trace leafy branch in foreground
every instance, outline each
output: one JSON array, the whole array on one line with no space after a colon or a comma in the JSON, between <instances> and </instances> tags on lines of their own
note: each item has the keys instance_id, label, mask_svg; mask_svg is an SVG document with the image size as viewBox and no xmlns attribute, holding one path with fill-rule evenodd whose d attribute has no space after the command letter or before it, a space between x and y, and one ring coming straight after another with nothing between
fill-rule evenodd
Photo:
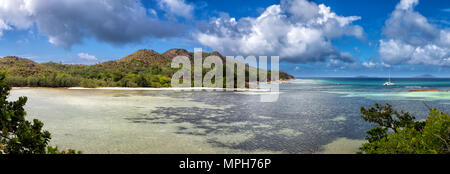
<instances>
[{"instance_id":1,"label":"leafy branch in foreground","mask_svg":"<svg viewBox=\"0 0 450 174\"><path fill-rule=\"evenodd\" d=\"M368 131L365 139L369 142L364 144L360 147L361 153L372 154L450 154L450 116L435 109L430 109L429 116L426 121L415 121L415 117L411 115L407 112L394 110L390 104L382 105L376 103L374 107L368 109L361 107L362 119L366 121L374 124L374 128Z\"/></svg>"},{"instance_id":2,"label":"leafy branch in foreground","mask_svg":"<svg viewBox=\"0 0 450 174\"><path fill-rule=\"evenodd\" d=\"M47 146L51 138L51 134L47 131L42 130L44 124L35 118L32 122L25 120L26 112L23 107L27 101L27 97L21 97L16 101L7 101L7 98L11 89L12 88L5 83L5 74L0 74L0 150L0 154L68 154L81 153L73 150L63 151L59 151L57 147Z\"/></svg>"}]
</instances>

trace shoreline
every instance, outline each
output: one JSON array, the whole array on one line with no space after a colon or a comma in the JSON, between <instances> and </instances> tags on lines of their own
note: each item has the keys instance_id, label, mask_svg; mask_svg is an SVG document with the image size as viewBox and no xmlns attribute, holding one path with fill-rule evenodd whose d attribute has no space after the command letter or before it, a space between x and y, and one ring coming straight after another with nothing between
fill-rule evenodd
<instances>
[{"instance_id":1,"label":"shoreline","mask_svg":"<svg viewBox=\"0 0 450 174\"><path fill-rule=\"evenodd\" d=\"M270 88L224 88L202 87L191 87L175 88L169 87L163 88L141 87L98 87L94 88L78 87L12 87L13 90L22 89L58 89L79 90L115 90L130 91L134 90L139 91L219 91L236 92L240 92L244 91L249 92L271 92ZM285 84L290 82L288 81L292 81L296 79L284 79L282 80L266 82L262 82L260 83L261 85L268 84Z\"/></svg>"},{"instance_id":2,"label":"shoreline","mask_svg":"<svg viewBox=\"0 0 450 174\"><path fill-rule=\"evenodd\" d=\"M95 88L75 87L61 87L57 88L45 87L12 87L12 90L29 89L57 89L78 90L107 90L128 91L214 91L235 92L270 92L270 89L264 88L233 88L229 89L225 88L217 88L201 87L197 87L175 88L160 88L142 87L138 87L134 88L130 87L99 87Z\"/></svg>"},{"instance_id":3,"label":"shoreline","mask_svg":"<svg viewBox=\"0 0 450 174\"><path fill-rule=\"evenodd\" d=\"M200 87L196 87L176 88L154 88L148 87L150 88L142 87L133 88L129 87L102 87L94 88L74 87L70 87L69 90L111 90L136 91L206 91L227 91L231 92L240 91L244 91L265 92L270 92L270 89L262 89L238 88L234 88L230 89L224 88L218 88Z\"/></svg>"}]
</instances>

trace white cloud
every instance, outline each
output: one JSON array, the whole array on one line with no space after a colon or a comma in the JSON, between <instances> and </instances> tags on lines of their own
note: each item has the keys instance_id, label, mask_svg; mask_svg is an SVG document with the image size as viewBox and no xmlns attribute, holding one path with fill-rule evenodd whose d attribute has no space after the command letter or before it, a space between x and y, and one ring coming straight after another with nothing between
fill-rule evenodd
<instances>
[{"instance_id":1,"label":"white cloud","mask_svg":"<svg viewBox=\"0 0 450 174\"><path fill-rule=\"evenodd\" d=\"M318 5L316 3L303 0L292 0L294 1L283 0L280 5L273 5L267 8L260 16L255 18L249 17L245 17L238 20L225 14L217 18L213 18L203 30L195 35L200 43L225 54L230 55L279 55L281 60L295 62L308 62L323 61L329 58L341 61L353 61L354 59L346 53L339 53L330 41L343 35L353 36L363 40L364 34L362 27L355 25L351 23L362 18L355 16L344 17L338 15L330 10L330 8L322 4Z\"/></svg>"},{"instance_id":2,"label":"white cloud","mask_svg":"<svg viewBox=\"0 0 450 174\"><path fill-rule=\"evenodd\" d=\"M397 4L396 9L401 10L410 10L419 3L419 0L401 0L401 2Z\"/></svg>"},{"instance_id":3,"label":"white cloud","mask_svg":"<svg viewBox=\"0 0 450 174\"><path fill-rule=\"evenodd\" d=\"M192 18L194 8L192 5L188 4L186 4L185 0L159 0L158 5L159 3L160 8L169 13L180 17L188 18L188 19Z\"/></svg>"},{"instance_id":4,"label":"white cloud","mask_svg":"<svg viewBox=\"0 0 450 174\"><path fill-rule=\"evenodd\" d=\"M373 68L377 66L377 63L373 62L374 61L370 61L368 62L364 62L360 63L363 64L361 65L367 68Z\"/></svg>"},{"instance_id":5,"label":"white cloud","mask_svg":"<svg viewBox=\"0 0 450 174\"><path fill-rule=\"evenodd\" d=\"M0 20L0 36L4 35L3 34L3 31L6 30L11 30L11 27L6 24L3 20Z\"/></svg>"},{"instance_id":6,"label":"white cloud","mask_svg":"<svg viewBox=\"0 0 450 174\"><path fill-rule=\"evenodd\" d=\"M89 61L97 61L98 59L96 56L88 54L89 53L79 53L77 54L79 58Z\"/></svg>"},{"instance_id":7,"label":"white cloud","mask_svg":"<svg viewBox=\"0 0 450 174\"><path fill-rule=\"evenodd\" d=\"M450 47L450 30L441 30L439 40L440 38L440 44L444 45L445 46Z\"/></svg>"},{"instance_id":8,"label":"white cloud","mask_svg":"<svg viewBox=\"0 0 450 174\"><path fill-rule=\"evenodd\" d=\"M380 40L380 45L379 52L382 57L382 61L388 62L392 64L399 64L408 61L413 53L415 48L412 46L404 43L398 40L395 40L391 39L387 41Z\"/></svg>"},{"instance_id":9,"label":"white cloud","mask_svg":"<svg viewBox=\"0 0 450 174\"><path fill-rule=\"evenodd\" d=\"M436 27L429 23L427 19L418 12L414 11L414 7L418 2L417 0L413 1L409 0L402 0L397 7L395 11L391 14L390 18L386 21L385 26L383 29L383 34L389 38L401 40L409 44L414 45L422 45L435 38L439 37L439 31ZM408 1L409 3L403 3ZM401 8L398 6L403 6ZM406 4L402 5L401 4Z\"/></svg>"},{"instance_id":10,"label":"white cloud","mask_svg":"<svg viewBox=\"0 0 450 174\"><path fill-rule=\"evenodd\" d=\"M282 4L282 8L286 9L289 13L293 15L293 17L297 19L305 22L310 20L316 17L316 16L320 14L318 13L320 9L319 8L316 4L308 2L309 1L286 1L284 0Z\"/></svg>"},{"instance_id":11,"label":"white cloud","mask_svg":"<svg viewBox=\"0 0 450 174\"><path fill-rule=\"evenodd\" d=\"M178 33L180 26L161 21L156 18L149 16L156 14L151 14L139 1L133 0L119 0L115 1L93 0L1 0L0 7L0 34L3 30L16 29L28 29L34 25L37 26L39 33L49 36L49 42L55 45L70 48L72 45L81 43L84 37L91 37L103 42L118 44L134 43L139 42L148 37L164 37L173 36Z\"/></svg>"},{"instance_id":12,"label":"white cloud","mask_svg":"<svg viewBox=\"0 0 450 174\"><path fill-rule=\"evenodd\" d=\"M158 15L155 9L148 9L148 11L149 15L154 17L158 17Z\"/></svg>"},{"instance_id":13,"label":"white cloud","mask_svg":"<svg viewBox=\"0 0 450 174\"><path fill-rule=\"evenodd\" d=\"M385 62L381 62L381 64L383 67L390 68L392 67L392 65L384 63Z\"/></svg>"},{"instance_id":14,"label":"white cloud","mask_svg":"<svg viewBox=\"0 0 450 174\"><path fill-rule=\"evenodd\" d=\"M433 65L450 66L450 34L449 29L440 29L429 23L427 19L419 13L414 11L414 7L420 2L417 0L402 0L397 6L391 17L386 22L383 32L386 37L385 39L380 40L380 45L379 52L382 61L388 64L401 64L424 65Z\"/></svg>"}]
</instances>

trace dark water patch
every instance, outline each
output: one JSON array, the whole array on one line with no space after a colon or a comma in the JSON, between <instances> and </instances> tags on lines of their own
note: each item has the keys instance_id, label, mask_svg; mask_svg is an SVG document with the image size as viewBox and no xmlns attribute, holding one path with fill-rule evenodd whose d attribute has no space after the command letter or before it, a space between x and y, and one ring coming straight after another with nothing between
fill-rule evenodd
<instances>
[{"instance_id":1,"label":"dark water patch","mask_svg":"<svg viewBox=\"0 0 450 174\"><path fill-rule=\"evenodd\" d=\"M362 104L358 101L347 99L350 105L358 106L352 109L336 111L336 107L341 101L335 100L338 96L324 93L317 94L305 93L301 93L301 97L291 95L282 95L277 103L266 103L254 102L258 96L251 96L232 94L223 94L219 96L215 95L205 98L204 94L200 94L191 100L207 103L216 106L222 105L227 106L222 109L218 109L194 107L159 107L144 116L126 119L136 122L143 123L155 124L161 120L170 120L169 123L189 123L194 126L192 128L178 127L177 134L182 134L204 136L210 144L220 147L227 148L251 151L262 150L281 151L287 153L309 153L316 152L321 146L329 143L338 137L347 137L353 139L360 139L364 138L364 131L369 127L359 119L359 108ZM251 137L247 137L244 141L238 143L222 141L214 138L221 135L247 133L251 133ZM345 120L337 121L330 121L341 115L345 116ZM286 132L282 130L290 130Z\"/></svg>"},{"instance_id":2,"label":"dark water patch","mask_svg":"<svg viewBox=\"0 0 450 174\"><path fill-rule=\"evenodd\" d=\"M395 109L408 111L419 119L425 119L428 115L428 109L422 100L389 100L389 96L384 100L373 99L365 97L347 97L343 94L328 93L330 89L347 91L351 90L364 91L375 89L379 92L392 90L382 88L370 87L362 88L360 84L355 86L347 85L310 85L287 84L282 86L281 93L277 102L268 103L260 102L260 95L247 95L243 93L225 92L197 92L193 91L181 93L176 92L165 94L173 97L206 104L214 107L210 108L196 107L159 107L142 116L127 119L131 121L138 121L142 124L155 124L159 122L172 123L188 123L193 126L186 127L182 126L178 127L176 133L181 134L200 136L204 137L209 144L217 147L250 151L266 150L273 151L280 151L286 153L312 153L320 151L323 146L329 144L338 138L344 138L360 140L364 139L366 132L373 127L361 119L360 112L360 107L371 107L376 103L391 103ZM429 101L428 105L444 110L450 110L449 105L442 105L440 101ZM221 135L231 135L242 136L240 141L229 141L225 139L220 139ZM404 90L399 88L393 90Z\"/></svg>"}]
</instances>

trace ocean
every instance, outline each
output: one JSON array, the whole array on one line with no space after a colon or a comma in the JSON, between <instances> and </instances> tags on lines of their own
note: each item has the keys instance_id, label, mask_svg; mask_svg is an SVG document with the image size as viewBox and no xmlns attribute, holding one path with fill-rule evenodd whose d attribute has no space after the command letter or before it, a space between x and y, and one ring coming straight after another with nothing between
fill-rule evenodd
<instances>
[{"instance_id":1,"label":"ocean","mask_svg":"<svg viewBox=\"0 0 450 174\"><path fill-rule=\"evenodd\" d=\"M395 109L408 111L421 120L426 119L428 112L427 105L446 111L450 111L450 79L428 78L392 78L393 86L382 86L386 79L378 78L305 78L290 81L280 85L279 98L277 102L268 103L260 102L260 92L244 91L239 92L177 91L108 90L96 90L36 88L16 88L12 90L10 101L22 96L29 98L26 108L29 119L37 118L44 122L44 128L52 133L51 145L56 145L63 149L72 148L88 153L186 153L190 154L205 153L285 153L289 154L300 153L355 153L364 141L365 132L373 126L360 119L360 107L371 107L376 103L391 103ZM439 92L408 92L411 90L439 90Z\"/></svg>"}]
</instances>

